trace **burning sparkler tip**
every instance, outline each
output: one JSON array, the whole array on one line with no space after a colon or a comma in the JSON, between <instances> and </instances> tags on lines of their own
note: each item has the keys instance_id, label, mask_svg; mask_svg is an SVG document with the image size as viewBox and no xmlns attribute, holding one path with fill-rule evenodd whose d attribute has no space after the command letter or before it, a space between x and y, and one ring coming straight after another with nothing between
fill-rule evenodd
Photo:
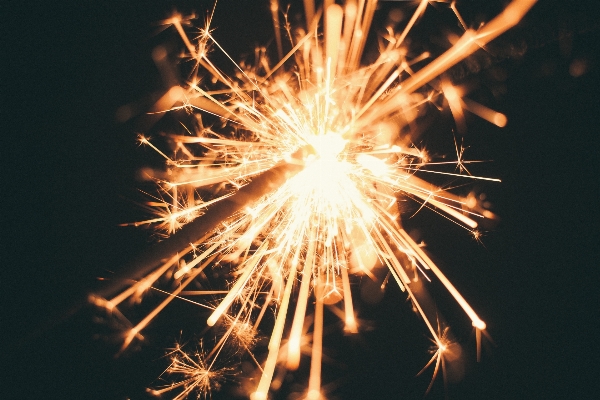
<instances>
[{"instance_id":1,"label":"burning sparkler tip","mask_svg":"<svg viewBox=\"0 0 600 400\"><path fill-rule=\"evenodd\" d=\"M380 295L390 279L405 291L433 336L435 371L453 356L453 343L432 326L431 317L420 305L422 283L416 277L431 272L445 286L472 321L479 339L486 325L436 265L401 226L397 202L402 193L469 229L479 238L476 219L495 217L475 196L464 198L416 176L425 172L463 178L468 174L457 146L459 174L428 169L435 157L415 147L415 127L426 102L441 103L437 96L444 95L460 132L465 131L464 108L499 126L505 126L507 117L466 99L461 89L438 77L516 23L534 0L514 0L505 12L477 31L467 29L452 1L452 8L466 31L445 53L417 71L415 66L431 56L427 51L414 58L407 49L406 35L428 6L428 0L422 0L402 33L397 35L389 25L379 60L361 68L362 55L377 1L347 2L345 9L335 4L315 13L313 1L304 1L308 32L287 30L292 50L283 58L278 1L270 1L280 62L272 68L264 48L256 49L256 63L234 63L235 75L227 76L209 60L206 48L213 45L233 61L205 27L193 45L183 27L191 19L176 13L163 22L175 27L184 44L187 59L196 61L186 86L171 85L151 110L156 114L184 107L197 115L201 130L168 137L174 142L172 157L163 152L140 133L137 143L149 146L166 160L165 171L146 170L147 176L159 184L161 192L149 203L159 216L140 223L157 225L172 234L149 256L135 264L137 277L133 285L109 301L90 295L90 302L112 310L128 297L139 301L146 290L169 283L168 295L153 311L125 334L122 350L141 337L140 333L175 297L213 310L205 324L226 330L208 355L197 353L194 358L177 346L167 373L183 375L183 380L163 389L148 391L157 395L178 387L184 390L175 399L182 399L196 390L199 397L209 397L211 388L218 388L227 369L214 368L218 356L244 353L255 361L261 372L260 381L249 397L253 400L265 400L284 378L285 372L299 367L305 344L311 341L311 369L306 399L323 399L320 374L323 341L324 305L337 311L347 333L358 332L351 287L352 275L367 275ZM216 273L215 279L235 278L217 304L202 304L184 297L195 291L183 290L190 284L204 285L206 267L236 263L227 276ZM252 353L258 327L270 323L262 320L271 305L276 304L266 361L261 365ZM206 127L211 123L232 127L233 133L222 133ZM166 60L164 47L153 54L157 63ZM209 79L198 79L197 71L206 70ZM380 273L386 267L388 273L382 283ZM320 20L325 26L321 32L317 26Z\"/></svg>"}]
</instances>

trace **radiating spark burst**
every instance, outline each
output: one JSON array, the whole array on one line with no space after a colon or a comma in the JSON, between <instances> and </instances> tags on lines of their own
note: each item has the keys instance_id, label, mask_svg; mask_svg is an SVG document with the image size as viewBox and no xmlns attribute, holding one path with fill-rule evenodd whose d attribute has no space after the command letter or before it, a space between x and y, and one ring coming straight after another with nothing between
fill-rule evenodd
<instances>
[{"instance_id":1,"label":"radiating spark burst","mask_svg":"<svg viewBox=\"0 0 600 400\"><path fill-rule=\"evenodd\" d=\"M218 390L227 378L234 373L234 369L225 367L221 368L216 368L212 363L208 365L205 358L205 355L201 349L191 355L184 351L181 346L177 345L170 353L171 363L162 375L177 376L182 379L161 388L148 390L149 393L159 396L163 393L179 389L179 393L172 399L177 400L187 399L190 394L196 394L197 398L210 398L212 390Z\"/></svg>"},{"instance_id":2,"label":"radiating spark burst","mask_svg":"<svg viewBox=\"0 0 600 400\"><path fill-rule=\"evenodd\" d=\"M446 80L437 77L517 23L536 0L513 0L501 14L475 31L467 28L453 1L451 8L466 31L442 55L426 64L430 54L410 55L404 39L430 2L421 0L408 24L398 33L389 29L383 38L380 55L370 66L359 65L377 3L372 0L346 1L343 7L328 0L317 10L313 1L305 0L306 27L292 30L284 13L283 25L277 0L270 1L280 61L272 66L264 49L257 49L255 65L234 62L211 34L212 13L191 41L183 27L189 21L177 14L163 22L177 29L187 49L185 58L195 63L186 87L173 86L152 108L156 114L183 108L198 116L198 129L186 129L186 134L166 134L175 149L170 157L141 135L139 143L151 146L166 160L166 171L147 171L163 191L150 202L158 216L135 224L154 224L173 235L135 263L135 283L111 297L93 299L111 310L130 297L138 300L165 275L175 288L152 312L126 333L123 348L128 346L160 311L175 298L224 294L212 307L206 324L213 326L224 320L224 332L210 352L194 361L177 347L171 370L188 377L174 387L184 387L179 399L194 391L207 395L217 382L210 367L220 355L246 351L262 371L257 385L250 390L252 399L267 399L275 371L295 370L299 366L302 350L309 341L311 364L306 396L310 399L323 398L320 376L325 305L343 319L347 333L358 332L350 283L351 275L362 274L372 277L377 264L384 267L410 299L424 321L435 345L436 375L448 343L445 332L434 328L432 311L422 304L425 294L418 277L433 274L445 286L471 320L479 340L486 325L423 250L400 225L396 204L400 196L411 198L478 235L479 220L495 216L470 198L463 198L418 177L415 172L488 180L496 179L472 176L464 166L463 145L455 141L457 156L454 173L435 170L425 151L413 145L417 117L426 104L448 103L460 133L464 128L464 109L502 127L506 117L469 100ZM185 290L193 282L198 282L208 265L235 265L228 291ZM271 329L266 360L257 360L251 351L255 333L270 323ZM210 61L209 50L223 52L236 67L234 76L225 75ZM235 128L234 134L225 134L203 122L212 118ZM284 27L291 50L284 56L280 27ZM263 318L273 304L273 321Z\"/></svg>"}]
</instances>

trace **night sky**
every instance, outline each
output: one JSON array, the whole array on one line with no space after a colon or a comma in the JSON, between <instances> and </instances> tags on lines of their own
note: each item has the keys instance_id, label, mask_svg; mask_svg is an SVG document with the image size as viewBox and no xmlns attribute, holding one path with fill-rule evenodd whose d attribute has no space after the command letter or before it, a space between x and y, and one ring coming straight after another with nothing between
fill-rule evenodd
<instances>
[{"instance_id":1,"label":"night sky","mask_svg":"<svg viewBox=\"0 0 600 400\"><path fill-rule=\"evenodd\" d=\"M143 110L164 86L150 55L157 45L175 43L175 35L155 24L175 9L202 14L212 6L207 2L111 1L43 2L31 8L2 5L2 88L3 235L0 268L1 399L145 399L144 391L167 365L163 350L179 337L189 339L206 316L199 309L179 306L150 327L140 349L114 358L118 343L110 341L110 329L98 319L98 312L86 304L86 296L99 286L97 278L107 276L152 245L151 231L117 226L142 216L137 169L156 160L151 150L138 147L134 138L143 125L137 117L121 123L115 117L120 106L135 103ZM464 78L482 84L474 96L508 116L509 124L502 130L474 118L468 120L467 144L472 145L472 156L492 160L478 170L503 182L476 186L486 193L503 220L477 243L465 231L425 210L406 224L419 228L437 262L486 322L495 344L486 343L482 363L468 362L465 380L448 386L450 399L584 399L597 397L600 374L598 340L599 237L598 232L598 117L600 113L600 3L587 0L539 3L516 29L497 40L494 64ZM397 288L390 288L379 305L359 305L359 316L373 328L351 338L332 332L325 340L334 361L327 366L323 381L333 386L332 399L423 399L432 372L414 377L428 359L426 330ZM220 1L215 16L215 35L237 60L273 38L267 1ZM434 284L432 289L466 352L473 359L474 338L467 320ZM457 2L467 21L489 20L501 7L495 2L464 1ZM426 399L444 399L443 385L440 379ZM295 388L291 382L277 398L283 399ZM229 390L212 398L233 398ZM415 33L421 35L430 28L421 26ZM222 59L216 63L231 72Z\"/></svg>"}]
</instances>

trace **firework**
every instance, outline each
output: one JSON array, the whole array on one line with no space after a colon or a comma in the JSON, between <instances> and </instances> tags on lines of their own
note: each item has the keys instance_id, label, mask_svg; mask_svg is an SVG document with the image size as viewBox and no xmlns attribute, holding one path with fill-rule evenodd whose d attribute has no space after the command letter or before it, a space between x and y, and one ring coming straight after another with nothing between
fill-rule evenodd
<instances>
[{"instance_id":1,"label":"firework","mask_svg":"<svg viewBox=\"0 0 600 400\"><path fill-rule=\"evenodd\" d=\"M406 26L397 33L390 28L383 39L379 57L367 67L360 64L377 1L346 1L343 6L327 1L318 9L312 0L304 0L306 26L292 29L276 0L270 1L279 61L273 65L265 50L257 49L254 64L233 62L235 75L225 75L211 62L210 51L226 52L211 34L211 16L192 39L183 27L190 21L177 14L163 22L177 30L186 47L185 57L194 65L185 86L174 86L154 105L154 111L186 110L197 117L195 127L186 126L186 134L165 134L174 149L172 155L165 154L147 138L140 135L140 143L152 147L166 159L166 169L145 171L162 189L151 203L157 216L134 225L155 225L171 236L132 263L128 277L92 300L113 312L127 299L139 301L150 288L165 292L165 299L126 332L122 348L129 346L160 311L176 298L189 299L193 296L212 296L213 301L193 301L211 310L206 322L218 332L212 351L189 356L178 347L167 372L184 376L184 380L167 388L180 389L179 399L194 391L205 396L218 387L228 370L221 361L243 353L255 362L261 374L249 392L252 399L265 399L281 379L273 376L298 368L303 351L310 352L310 374L305 398L321 399L322 340L326 307L342 319L346 333L356 333L360 327L354 312L351 282L357 274L375 280L375 270L383 268L408 296L430 332L434 348L435 376L451 344L446 331L425 304L429 301L418 277L432 275L444 285L473 323L479 342L485 323L413 238L400 226L397 197L410 197L477 234L481 220L495 216L469 197L460 197L417 176L416 171L435 173L425 152L414 144L416 121L425 105L447 100L459 132L463 130L465 109L501 127L507 122L503 115L465 98L441 74L516 24L536 0L513 0L501 14L477 30L468 30L453 1L450 7L466 31L443 54L429 62L430 53L412 54L405 46L407 36L430 2L421 0ZM192 285L201 287L208 267L230 278L225 291L191 290ZM257 331L270 332L266 358L255 357L253 348ZM471 179L495 180L469 175L457 145L457 171L444 174ZM233 133L219 133L218 125L233 127ZM290 51L283 53L287 41Z\"/></svg>"}]
</instances>

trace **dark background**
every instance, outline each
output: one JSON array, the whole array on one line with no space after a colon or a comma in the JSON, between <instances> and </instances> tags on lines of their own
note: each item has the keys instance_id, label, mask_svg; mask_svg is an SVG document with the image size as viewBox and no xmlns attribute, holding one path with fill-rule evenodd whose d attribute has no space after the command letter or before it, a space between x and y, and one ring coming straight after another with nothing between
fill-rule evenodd
<instances>
[{"instance_id":1,"label":"dark background","mask_svg":"<svg viewBox=\"0 0 600 400\"><path fill-rule=\"evenodd\" d=\"M115 345L94 336L106 334L106 326L94 322L97 313L85 304L86 295L97 286L96 277L108 275L151 244L150 231L117 227L139 216L136 171L154 155L135 144L136 120L118 124L114 116L121 105L146 101L162 89L162 81L151 59L152 48L175 37L155 24L176 7L185 13L194 10L203 15L210 5L203 2L62 1L34 7L2 5L2 142L3 254L0 266L2 399L137 399L145 396L143 391L168 364L159 357L188 324L189 314L176 313L151 328L142 350L114 359ZM482 363L469 365L465 380L448 388L450 398L528 399L593 398L598 392L598 216L598 129L600 74L600 8L594 0L539 3L516 29L499 40L503 48L515 49L496 56L495 65L507 74L487 103L507 115L510 123L502 131L474 118L467 137L477 153L495 161L483 169L504 182L484 186L503 221L478 244L462 231L440 218L418 217L425 241L448 275L486 321L496 346L486 346ZM390 289L378 307L361 306L360 315L375 327L354 339L335 336L330 346L339 363L324 380L340 386L333 393L340 398L422 399L430 377L414 377L427 360L425 331L398 290ZM267 1L223 1L216 7L215 35L236 59L272 38ZM498 2L459 1L467 21L490 19L499 8ZM448 318L466 350L475 346L468 324L458 311ZM444 398L443 386L439 380L428 398ZM585 65L583 75L572 73L577 63Z\"/></svg>"}]
</instances>

